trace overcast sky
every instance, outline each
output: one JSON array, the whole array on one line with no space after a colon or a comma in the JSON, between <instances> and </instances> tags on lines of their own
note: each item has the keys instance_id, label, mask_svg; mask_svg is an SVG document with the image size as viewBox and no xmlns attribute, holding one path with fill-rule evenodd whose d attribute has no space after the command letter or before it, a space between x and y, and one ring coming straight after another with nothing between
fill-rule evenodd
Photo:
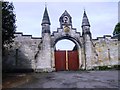
<instances>
[{"instance_id":1,"label":"overcast sky","mask_svg":"<svg viewBox=\"0 0 120 90\"><path fill-rule=\"evenodd\" d=\"M118 21L118 2L47 2L47 6L48 12L50 18L51 24L51 32L55 31L60 27L59 18L63 13L66 9L70 15L71 15L72 19L73 28L77 28L77 31L82 33L81 25L82 21L83 13L85 7L85 9L89 20L91 27L90 31L91 29L92 37L94 38L98 37L102 37L104 35L112 35L114 28ZM39 2L35 1L37 2L12 2L15 8L14 12L15 10L17 20L16 25L17 23L17 32L23 32L23 34L28 34L33 36L34 37L41 37L41 24L45 7L45 2ZM64 46L62 45L61 45L62 47Z\"/></svg>"}]
</instances>

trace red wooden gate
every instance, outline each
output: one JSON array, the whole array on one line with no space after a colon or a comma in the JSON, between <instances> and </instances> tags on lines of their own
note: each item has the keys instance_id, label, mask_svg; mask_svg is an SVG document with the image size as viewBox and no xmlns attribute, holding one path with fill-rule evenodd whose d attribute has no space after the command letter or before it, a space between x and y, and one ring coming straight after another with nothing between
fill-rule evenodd
<instances>
[{"instance_id":1,"label":"red wooden gate","mask_svg":"<svg viewBox=\"0 0 120 90\"><path fill-rule=\"evenodd\" d=\"M55 51L55 65L56 71L67 70L78 70L79 68L79 64L78 51L66 51L68 52L64 51Z\"/></svg>"},{"instance_id":2,"label":"red wooden gate","mask_svg":"<svg viewBox=\"0 0 120 90\"><path fill-rule=\"evenodd\" d=\"M68 51L68 69L71 70L78 70L79 68L79 63L78 56L78 52L76 51Z\"/></svg>"},{"instance_id":3,"label":"red wooden gate","mask_svg":"<svg viewBox=\"0 0 120 90\"><path fill-rule=\"evenodd\" d=\"M55 51L55 65L56 71L66 70L66 52L64 51Z\"/></svg>"}]
</instances>

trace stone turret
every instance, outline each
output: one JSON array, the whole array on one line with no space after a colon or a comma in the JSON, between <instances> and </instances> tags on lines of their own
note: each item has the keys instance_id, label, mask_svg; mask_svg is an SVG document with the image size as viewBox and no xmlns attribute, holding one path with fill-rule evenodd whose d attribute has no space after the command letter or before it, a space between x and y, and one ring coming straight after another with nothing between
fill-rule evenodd
<instances>
[{"instance_id":1,"label":"stone turret","mask_svg":"<svg viewBox=\"0 0 120 90\"><path fill-rule=\"evenodd\" d=\"M85 9L84 11L82 23L82 27L81 25L82 29L83 42L84 46L85 58L85 68L87 69L91 69L92 68L91 65L92 67L91 63L92 65L91 59L92 61L92 39L90 29L90 25Z\"/></svg>"},{"instance_id":2,"label":"stone turret","mask_svg":"<svg viewBox=\"0 0 120 90\"><path fill-rule=\"evenodd\" d=\"M52 71L52 70L51 66L52 68L51 63L51 38L50 25L51 25L48 13L47 8L46 6L45 9L42 21L41 26L42 24L42 42L40 43L39 50L40 48L39 53L37 60L37 65L36 72L45 72L43 71L48 72Z\"/></svg>"}]
</instances>

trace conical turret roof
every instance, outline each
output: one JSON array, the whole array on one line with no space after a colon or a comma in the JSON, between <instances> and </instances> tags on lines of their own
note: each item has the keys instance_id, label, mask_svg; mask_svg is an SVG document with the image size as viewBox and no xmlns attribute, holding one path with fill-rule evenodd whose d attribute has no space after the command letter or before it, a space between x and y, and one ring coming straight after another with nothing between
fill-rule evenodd
<instances>
[{"instance_id":1,"label":"conical turret roof","mask_svg":"<svg viewBox=\"0 0 120 90\"><path fill-rule=\"evenodd\" d=\"M45 7L44 16L43 14L42 24L41 25L45 24L49 24L50 25L51 24L50 21L47 9L47 7Z\"/></svg>"},{"instance_id":2,"label":"conical turret roof","mask_svg":"<svg viewBox=\"0 0 120 90\"><path fill-rule=\"evenodd\" d=\"M85 10L84 11L82 23L82 27L85 26L90 26L90 24Z\"/></svg>"}]
</instances>

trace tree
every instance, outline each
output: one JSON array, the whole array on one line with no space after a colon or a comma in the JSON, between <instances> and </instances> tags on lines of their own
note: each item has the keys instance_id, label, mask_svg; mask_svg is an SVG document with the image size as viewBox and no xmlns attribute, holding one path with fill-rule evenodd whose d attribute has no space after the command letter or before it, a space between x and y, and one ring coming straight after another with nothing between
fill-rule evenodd
<instances>
[{"instance_id":1,"label":"tree","mask_svg":"<svg viewBox=\"0 0 120 90\"><path fill-rule=\"evenodd\" d=\"M16 14L15 16L13 9L14 11L14 8L13 3L6 2L2 2L2 49L4 53L5 48L11 46L9 45L13 42L13 38L15 38L14 35L14 34L16 30L16 23L15 25L16 19Z\"/></svg>"},{"instance_id":2,"label":"tree","mask_svg":"<svg viewBox=\"0 0 120 90\"><path fill-rule=\"evenodd\" d=\"M115 27L113 34L115 36L120 34L120 22L118 23L117 24Z\"/></svg>"}]
</instances>

